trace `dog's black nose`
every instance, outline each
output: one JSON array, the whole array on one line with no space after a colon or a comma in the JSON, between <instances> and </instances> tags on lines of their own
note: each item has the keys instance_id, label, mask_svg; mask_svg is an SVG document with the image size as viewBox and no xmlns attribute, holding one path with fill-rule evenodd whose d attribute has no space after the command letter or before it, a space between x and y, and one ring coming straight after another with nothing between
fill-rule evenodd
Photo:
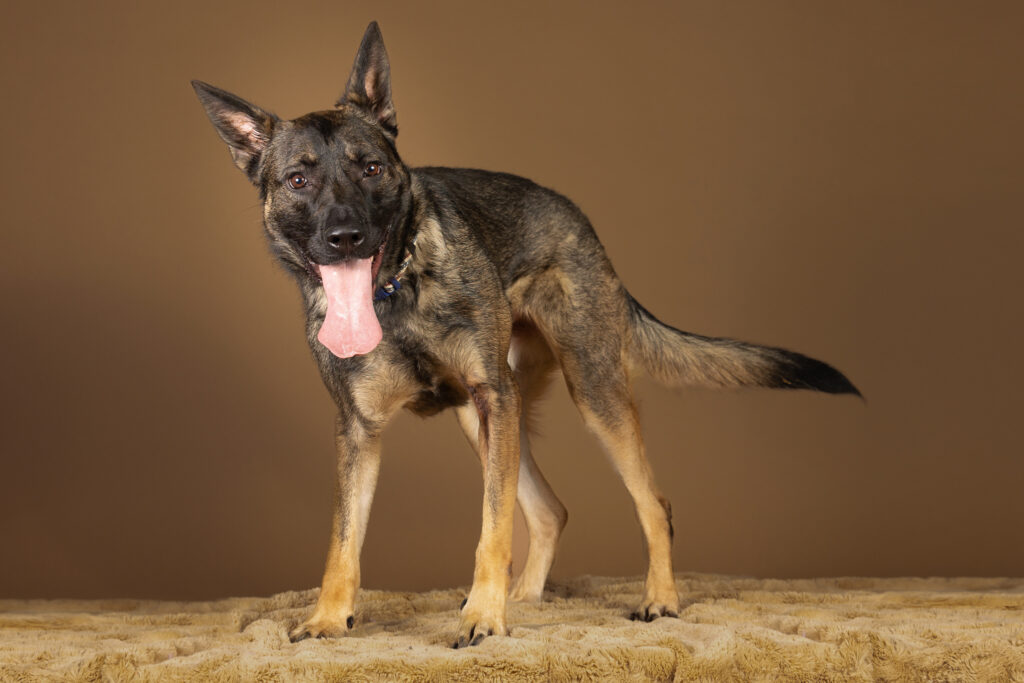
<instances>
[{"instance_id":1,"label":"dog's black nose","mask_svg":"<svg viewBox=\"0 0 1024 683\"><path fill-rule=\"evenodd\" d=\"M358 246L362 244L365 238L363 234L358 228L347 226L340 226L329 229L326 234L326 240L330 247L343 255L350 255Z\"/></svg>"}]
</instances>

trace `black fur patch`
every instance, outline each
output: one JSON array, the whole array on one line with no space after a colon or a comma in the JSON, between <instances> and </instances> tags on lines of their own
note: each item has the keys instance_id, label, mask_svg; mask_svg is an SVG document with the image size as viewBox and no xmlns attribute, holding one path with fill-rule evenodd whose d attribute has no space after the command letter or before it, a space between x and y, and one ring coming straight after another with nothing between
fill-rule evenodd
<instances>
[{"instance_id":1,"label":"black fur patch","mask_svg":"<svg viewBox=\"0 0 1024 683\"><path fill-rule=\"evenodd\" d=\"M766 387L787 389L810 389L832 394L853 394L862 398L861 392L844 375L829 364L793 351L778 349L777 352L783 357Z\"/></svg>"}]
</instances>

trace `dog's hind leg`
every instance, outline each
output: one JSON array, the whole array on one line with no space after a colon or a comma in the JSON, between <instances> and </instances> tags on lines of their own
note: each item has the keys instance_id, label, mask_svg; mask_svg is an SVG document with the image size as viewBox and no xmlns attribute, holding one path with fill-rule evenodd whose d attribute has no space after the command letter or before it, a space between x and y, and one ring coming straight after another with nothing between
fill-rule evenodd
<instances>
[{"instance_id":1,"label":"dog's hind leg","mask_svg":"<svg viewBox=\"0 0 1024 683\"><path fill-rule=\"evenodd\" d=\"M589 429L598 436L632 498L644 535L648 556L648 568L643 599L631 618L650 621L660 616L678 616L679 605L672 567L671 546L673 535L670 504L657 488L640 433L638 416L627 386L622 386L612 394L604 396L602 400L594 401L591 395L577 396L576 402Z\"/></svg>"},{"instance_id":2,"label":"dog's hind leg","mask_svg":"<svg viewBox=\"0 0 1024 683\"><path fill-rule=\"evenodd\" d=\"M646 456L624 357L622 313L614 296L596 296L592 309L586 310L562 304L556 297L550 297L545 332L560 362L571 395L580 411L587 426L600 440L632 498L645 539L648 555L648 568L643 599L631 618L650 621L660 616L677 616L679 605L672 567L671 549L672 533L670 505L657 488Z\"/></svg>"},{"instance_id":3,"label":"dog's hind leg","mask_svg":"<svg viewBox=\"0 0 1024 683\"><path fill-rule=\"evenodd\" d=\"M517 498L525 519L529 535L529 549L524 567L513 583L509 598L514 601L534 602L541 599L546 580L554 559L559 538L568 518L567 510L554 493L530 454L528 439L524 424L522 428L518 492Z\"/></svg>"},{"instance_id":4,"label":"dog's hind leg","mask_svg":"<svg viewBox=\"0 0 1024 683\"><path fill-rule=\"evenodd\" d=\"M532 457L528 432L528 413L531 404L540 398L549 383L555 361L550 349L533 327L517 323L514 329L508 361L520 390L522 405L520 420L520 455L517 500L525 520L529 536L529 549L524 567L513 583L509 598L518 601L540 601L548 573L553 562L558 540L568 518L567 510L557 497ZM459 422L470 444L476 449L479 438L479 422L476 409L471 403L456 410Z\"/></svg>"}]
</instances>

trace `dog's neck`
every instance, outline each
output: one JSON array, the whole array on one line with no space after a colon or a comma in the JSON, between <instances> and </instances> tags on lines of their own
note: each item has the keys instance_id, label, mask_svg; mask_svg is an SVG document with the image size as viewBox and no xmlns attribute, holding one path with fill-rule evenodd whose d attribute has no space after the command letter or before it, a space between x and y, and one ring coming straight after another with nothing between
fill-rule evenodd
<instances>
[{"instance_id":1,"label":"dog's neck","mask_svg":"<svg viewBox=\"0 0 1024 683\"><path fill-rule=\"evenodd\" d=\"M412 262L419 233L414 231L406 247L404 257L400 264L396 273L392 276L375 292L374 301L381 301L389 297L401 288L401 281Z\"/></svg>"},{"instance_id":2,"label":"dog's neck","mask_svg":"<svg viewBox=\"0 0 1024 683\"><path fill-rule=\"evenodd\" d=\"M387 252L378 278L385 280L374 292L374 301L378 302L389 298L415 278L417 267L422 265L417 258L417 242L421 240L420 226L428 209L417 197L418 179L410 173L410 187L404 200L402 209L394 220L391 242L387 247Z\"/></svg>"}]
</instances>

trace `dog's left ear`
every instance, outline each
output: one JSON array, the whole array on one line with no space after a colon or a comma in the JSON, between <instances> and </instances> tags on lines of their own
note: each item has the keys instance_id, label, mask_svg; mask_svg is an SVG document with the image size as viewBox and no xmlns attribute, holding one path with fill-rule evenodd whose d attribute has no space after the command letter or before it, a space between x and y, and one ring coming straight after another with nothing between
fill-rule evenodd
<instances>
[{"instance_id":1,"label":"dog's left ear","mask_svg":"<svg viewBox=\"0 0 1024 683\"><path fill-rule=\"evenodd\" d=\"M392 136L397 135L397 121L391 95L389 62L378 23L374 21L367 28L357 55L345 92L335 106L352 105L361 108L371 114Z\"/></svg>"}]
</instances>

